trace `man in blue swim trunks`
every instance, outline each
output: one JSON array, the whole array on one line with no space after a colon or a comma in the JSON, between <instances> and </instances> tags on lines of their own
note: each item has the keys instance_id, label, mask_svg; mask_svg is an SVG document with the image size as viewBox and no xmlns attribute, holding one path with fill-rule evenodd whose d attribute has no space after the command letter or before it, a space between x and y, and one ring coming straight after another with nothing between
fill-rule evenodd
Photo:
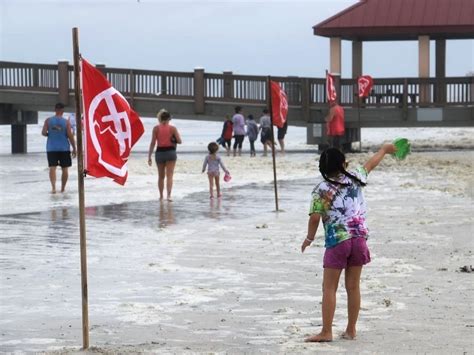
<instances>
[{"instance_id":1,"label":"man in blue swim trunks","mask_svg":"<svg viewBox=\"0 0 474 355\"><path fill-rule=\"evenodd\" d=\"M56 169L58 165L62 167L61 186L61 192L64 192L68 178L68 169L72 164L70 146L72 146L72 157L75 158L76 154L76 145L70 122L63 117L64 111L64 105L58 102L55 106L55 115L46 119L43 126L42 133L43 136L47 137L47 146L46 146L49 169L49 176L52 188L52 194L56 193Z\"/></svg>"}]
</instances>

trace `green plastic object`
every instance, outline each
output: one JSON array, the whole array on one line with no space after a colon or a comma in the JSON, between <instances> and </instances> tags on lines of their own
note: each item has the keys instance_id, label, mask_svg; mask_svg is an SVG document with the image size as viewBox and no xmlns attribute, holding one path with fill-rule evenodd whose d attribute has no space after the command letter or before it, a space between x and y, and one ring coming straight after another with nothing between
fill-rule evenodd
<instances>
[{"instance_id":1,"label":"green plastic object","mask_svg":"<svg viewBox=\"0 0 474 355\"><path fill-rule=\"evenodd\" d=\"M411 146L409 141L405 138L398 138L393 141L393 143L397 149L397 150L393 155L396 159L400 160L404 160L407 156L407 155L411 153Z\"/></svg>"}]
</instances>

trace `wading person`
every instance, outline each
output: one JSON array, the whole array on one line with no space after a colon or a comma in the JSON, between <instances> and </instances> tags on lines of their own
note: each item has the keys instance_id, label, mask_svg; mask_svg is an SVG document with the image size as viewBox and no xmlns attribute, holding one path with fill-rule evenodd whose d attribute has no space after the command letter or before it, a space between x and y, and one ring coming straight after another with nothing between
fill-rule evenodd
<instances>
[{"instance_id":1,"label":"wading person","mask_svg":"<svg viewBox=\"0 0 474 355\"><path fill-rule=\"evenodd\" d=\"M325 117L327 132L329 147L336 148L341 150L341 142L345 132L344 108L334 101L330 103L330 109L328 115Z\"/></svg>"},{"instance_id":2,"label":"wading person","mask_svg":"<svg viewBox=\"0 0 474 355\"><path fill-rule=\"evenodd\" d=\"M285 122L282 128L278 127L277 132L277 136L280 147L281 153L285 154L285 144L284 139L287 133L288 125L288 121L285 121Z\"/></svg>"},{"instance_id":3,"label":"wading person","mask_svg":"<svg viewBox=\"0 0 474 355\"><path fill-rule=\"evenodd\" d=\"M259 129L257 124L252 114L248 114L247 127L247 135L249 140L250 146L250 154L251 158L256 156L255 143L258 137L258 131Z\"/></svg>"},{"instance_id":4,"label":"wading person","mask_svg":"<svg viewBox=\"0 0 474 355\"><path fill-rule=\"evenodd\" d=\"M230 155L231 143L232 138L233 134L233 123L231 118L229 115L225 115L226 118L224 122L222 131L221 136L223 143L224 148L226 149L227 155Z\"/></svg>"},{"instance_id":5,"label":"wading person","mask_svg":"<svg viewBox=\"0 0 474 355\"><path fill-rule=\"evenodd\" d=\"M222 196L220 186L220 168L222 168L225 173L229 174L229 172L226 168L221 158L217 153L219 148L218 143L212 142L208 144L208 150L209 154L205 158L203 163L202 172L204 173L207 167L207 172L209 183L209 187L210 199L214 198L213 190L215 189L213 187L215 183L217 196L219 198Z\"/></svg>"},{"instance_id":6,"label":"wading person","mask_svg":"<svg viewBox=\"0 0 474 355\"><path fill-rule=\"evenodd\" d=\"M242 145L245 135L245 119L242 113L242 108L239 106L235 106L235 113L232 119L233 125L234 139L233 152L233 156L236 156L237 149L239 157L241 155Z\"/></svg>"},{"instance_id":7,"label":"wading person","mask_svg":"<svg viewBox=\"0 0 474 355\"><path fill-rule=\"evenodd\" d=\"M47 146L46 146L49 171L49 177L51 184L53 194L56 193L56 169L58 165L62 168L61 182L61 192L64 192L68 179L68 168L72 165L71 152L70 148L72 145L72 157L76 157L76 145L70 121L63 117L64 111L64 105L58 102L55 106L55 115L46 119L42 129L42 135L47 137Z\"/></svg>"},{"instance_id":8,"label":"wading person","mask_svg":"<svg viewBox=\"0 0 474 355\"><path fill-rule=\"evenodd\" d=\"M182 143L180 135L177 129L169 123L171 118L170 113L164 109L159 111L157 117L160 123L153 128L153 130L148 155L148 165L152 166L152 154L156 145L155 160L158 171L158 187L160 199L162 201L164 197L163 193L166 179L167 200L172 201L171 196L173 184L173 178L175 166L177 158L176 149L176 145Z\"/></svg>"},{"instance_id":9,"label":"wading person","mask_svg":"<svg viewBox=\"0 0 474 355\"><path fill-rule=\"evenodd\" d=\"M264 109L263 114L260 119L260 125L259 129L261 130L260 136L261 134L261 142L263 145L264 151L263 156L267 156L267 148L272 149L272 145L271 132L272 128L271 119L268 109Z\"/></svg>"}]
</instances>

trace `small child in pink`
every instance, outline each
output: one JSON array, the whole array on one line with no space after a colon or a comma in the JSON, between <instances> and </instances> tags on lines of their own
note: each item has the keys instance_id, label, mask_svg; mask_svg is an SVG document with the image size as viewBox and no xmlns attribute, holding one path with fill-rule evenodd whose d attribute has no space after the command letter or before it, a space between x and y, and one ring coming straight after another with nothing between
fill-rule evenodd
<instances>
[{"instance_id":1,"label":"small child in pink","mask_svg":"<svg viewBox=\"0 0 474 355\"><path fill-rule=\"evenodd\" d=\"M204 173L207 166L207 171L209 182L210 199L214 198L213 188L215 182L217 195L218 198L222 196L220 189L220 166L227 175L229 172L226 168L221 158L217 154L219 147L216 142L210 142L208 148L209 154L205 157L203 165L202 172Z\"/></svg>"}]
</instances>

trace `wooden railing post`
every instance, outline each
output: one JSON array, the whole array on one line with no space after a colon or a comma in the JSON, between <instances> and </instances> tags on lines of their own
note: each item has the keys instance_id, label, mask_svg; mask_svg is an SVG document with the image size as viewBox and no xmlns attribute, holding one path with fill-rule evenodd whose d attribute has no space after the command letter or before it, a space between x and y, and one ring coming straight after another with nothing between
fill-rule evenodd
<instances>
[{"instance_id":1,"label":"wooden railing post","mask_svg":"<svg viewBox=\"0 0 474 355\"><path fill-rule=\"evenodd\" d=\"M403 114L403 119L406 120L407 120L408 116L408 82L407 78L404 79L403 88L402 106Z\"/></svg>"},{"instance_id":2,"label":"wooden railing post","mask_svg":"<svg viewBox=\"0 0 474 355\"><path fill-rule=\"evenodd\" d=\"M341 74L339 73L334 73L333 75L332 73L334 80L334 85L336 92L337 97L336 101L341 105L343 104L342 101L341 81Z\"/></svg>"},{"instance_id":3,"label":"wooden railing post","mask_svg":"<svg viewBox=\"0 0 474 355\"><path fill-rule=\"evenodd\" d=\"M129 90L130 98L130 102L129 102L133 109L134 103L135 85L135 78L133 70L130 70L129 75L129 81L130 85Z\"/></svg>"},{"instance_id":4,"label":"wooden railing post","mask_svg":"<svg viewBox=\"0 0 474 355\"><path fill-rule=\"evenodd\" d=\"M223 72L224 80L224 87L223 94L225 99L232 99L233 97L233 80L232 76L233 72L231 71L225 71Z\"/></svg>"},{"instance_id":5,"label":"wooden railing post","mask_svg":"<svg viewBox=\"0 0 474 355\"><path fill-rule=\"evenodd\" d=\"M161 85L160 90L160 94L162 95L166 95L168 93L167 90L167 78L166 76L162 74L160 78Z\"/></svg>"},{"instance_id":6,"label":"wooden railing post","mask_svg":"<svg viewBox=\"0 0 474 355\"><path fill-rule=\"evenodd\" d=\"M301 104L303 120L308 123L310 119L310 90L309 79L305 78L303 78L302 77L300 87L301 85Z\"/></svg>"},{"instance_id":7,"label":"wooden railing post","mask_svg":"<svg viewBox=\"0 0 474 355\"><path fill-rule=\"evenodd\" d=\"M69 103L69 85L68 64L69 66L68 61L64 60L60 60L59 62L58 60L58 101L62 103L67 106Z\"/></svg>"},{"instance_id":8,"label":"wooden railing post","mask_svg":"<svg viewBox=\"0 0 474 355\"><path fill-rule=\"evenodd\" d=\"M473 73L470 77L470 82L469 87L470 97L468 99L470 103L474 103L474 75Z\"/></svg>"},{"instance_id":9,"label":"wooden railing post","mask_svg":"<svg viewBox=\"0 0 474 355\"><path fill-rule=\"evenodd\" d=\"M194 109L196 114L203 114L205 111L205 102L204 98L205 94L204 68L195 68L194 73Z\"/></svg>"},{"instance_id":10,"label":"wooden railing post","mask_svg":"<svg viewBox=\"0 0 474 355\"><path fill-rule=\"evenodd\" d=\"M99 63L94 66L99 70L105 75L105 69L106 65L104 64L99 64Z\"/></svg>"},{"instance_id":11,"label":"wooden railing post","mask_svg":"<svg viewBox=\"0 0 474 355\"><path fill-rule=\"evenodd\" d=\"M38 67L34 67L32 68L33 80L33 86L34 88L38 88L39 86L39 69Z\"/></svg>"}]
</instances>

